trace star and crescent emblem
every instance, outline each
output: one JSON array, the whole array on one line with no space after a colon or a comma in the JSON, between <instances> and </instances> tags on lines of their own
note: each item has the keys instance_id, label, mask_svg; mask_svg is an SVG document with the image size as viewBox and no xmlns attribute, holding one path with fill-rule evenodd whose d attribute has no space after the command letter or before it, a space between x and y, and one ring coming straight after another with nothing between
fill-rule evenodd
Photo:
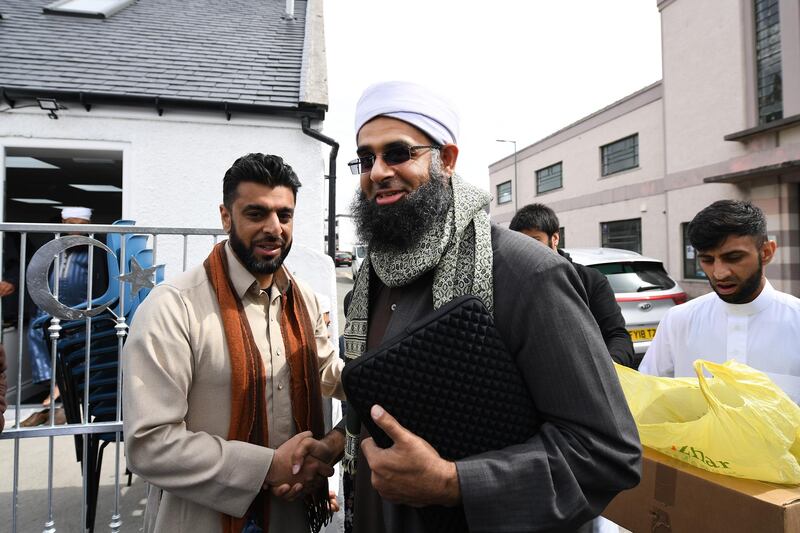
<instances>
[{"instance_id":1,"label":"star and crescent emblem","mask_svg":"<svg viewBox=\"0 0 800 533\"><path fill-rule=\"evenodd\" d=\"M152 267L144 268L140 266L136 258L131 258L130 265L130 272L122 275L118 276L118 280L131 284L131 294L137 294L142 288L152 288L155 286L154 279L156 271L161 265L156 265Z\"/></svg>"},{"instance_id":2,"label":"star and crescent emblem","mask_svg":"<svg viewBox=\"0 0 800 533\"><path fill-rule=\"evenodd\" d=\"M116 258L116 254L105 244L93 238L77 235L70 235L50 241L40 248L32 257L26 275L26 280L31 298L40 309L56 318L63 319L76 320L96 316L109 308L112 302L107 303L91 309L75 309L67 306L58 301L49 285L48 274L51 266L57 256L73 247L91 245L101 248ZM164 265L155 265L144 269L134 257L130 259L130 271L117 277L117 280L130 284L131 294L137 294L142 288L151 288L155 286L154 278L157 269Z\"/></svg>"}]
</instances>

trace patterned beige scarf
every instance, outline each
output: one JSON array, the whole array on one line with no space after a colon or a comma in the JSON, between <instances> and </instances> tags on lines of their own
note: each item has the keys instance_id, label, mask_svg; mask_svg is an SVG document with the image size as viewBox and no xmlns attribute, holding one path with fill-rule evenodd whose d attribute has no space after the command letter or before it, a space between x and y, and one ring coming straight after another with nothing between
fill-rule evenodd
<instances>
[{"instance_id":1,"label":"patterned beige scarf","mask_svg":"<svg viewBox=\"0 0 800 533\"><path fill-rule=\"evenodd\" d=\"M491 199L487 193L465 182L456 174L452 178L453 201L443 225L438 224L428 230L413 248L401 252L370 251L363 263L356 279L345 328L345 355L348 360L358 358L366 351L369 313L369 289L370 269L374 270L380 280L389 287L401 287L409 284L431 269L435 269L432 292L434 309L439 308L456 297L469 294L479 297L491 312L493 308L493 260L489 217L484 209ZM347 412L347 436L343 469L350 474L355 474L358 442L362 422L353 408Z\"/></svg>"}]
</instances>

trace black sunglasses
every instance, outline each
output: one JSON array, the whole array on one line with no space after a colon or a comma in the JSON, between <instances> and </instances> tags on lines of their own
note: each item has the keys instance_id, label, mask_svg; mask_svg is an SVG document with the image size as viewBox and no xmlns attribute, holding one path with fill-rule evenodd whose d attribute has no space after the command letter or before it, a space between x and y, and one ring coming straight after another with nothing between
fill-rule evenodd
<instances>
[{"instance_id":1,"label":"black sunglasses","mask_svg":"<svg viewBox=\"0 0 800 533\"><path fill-rule=\"evenodd\" d=\"M396 165L404 163L408 161L414 156L418 150L426 149L439 150L442 146L432 145L420 145L416 146L398 145L389 148L380 154L383 161L388 165ZM352 174L357 175L371 171L376 159L376 155L368 155L348 162L348 166L350 167Z\"/></svg>"}]
</instances>

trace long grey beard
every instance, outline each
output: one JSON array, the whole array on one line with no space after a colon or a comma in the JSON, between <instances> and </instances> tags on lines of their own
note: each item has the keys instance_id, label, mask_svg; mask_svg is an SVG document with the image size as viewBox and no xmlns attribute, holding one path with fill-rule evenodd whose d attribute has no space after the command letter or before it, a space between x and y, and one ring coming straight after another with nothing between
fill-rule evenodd
<instances>
[{"instance_id":1,"label":"long grey beard","mask_svg":"<svg viewBox=\"0 0 800 533\"><path fill-rule=\"evenodd\" d=\"M378 206L374 199L368 200L363 191L359 191L351 203L357 234L361 242L370 244L371 249L406 250L416 245L421 237L433 227L442 224L453 201L452 190L449 184L449 178L443 174L439 154L433 154L429 170L430 179L425 183L396 203L388 206Z\"/></svg>"}]
</instances>

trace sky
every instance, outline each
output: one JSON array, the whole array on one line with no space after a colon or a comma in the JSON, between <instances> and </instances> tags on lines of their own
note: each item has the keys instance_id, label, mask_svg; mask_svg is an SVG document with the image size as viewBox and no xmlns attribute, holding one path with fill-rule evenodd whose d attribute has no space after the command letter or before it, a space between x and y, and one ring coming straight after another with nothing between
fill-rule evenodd
<instances>
[{"instance_id":1,"label":"sky","mask_svg":"<svg viewBox=\"0 0 800 533\"><path fill-rule=\"evenodd\" d=\"M359 181L345 164L355 157L354 109L361 94L369 84L390 80L405 80L425 84L451 99L461 117L457 171L466 180L488 191L489 187L488 165L514 153L513 143L496 143L497 139L515 140L518 151L570 124L662 78L661 59L660 15L655 0L497 0L487 3L452 0L326 0L324 12L328 69L329 108L322 131L340 143L337 170L337 213L346 213Z\"/></svg>"}]
</instances>

